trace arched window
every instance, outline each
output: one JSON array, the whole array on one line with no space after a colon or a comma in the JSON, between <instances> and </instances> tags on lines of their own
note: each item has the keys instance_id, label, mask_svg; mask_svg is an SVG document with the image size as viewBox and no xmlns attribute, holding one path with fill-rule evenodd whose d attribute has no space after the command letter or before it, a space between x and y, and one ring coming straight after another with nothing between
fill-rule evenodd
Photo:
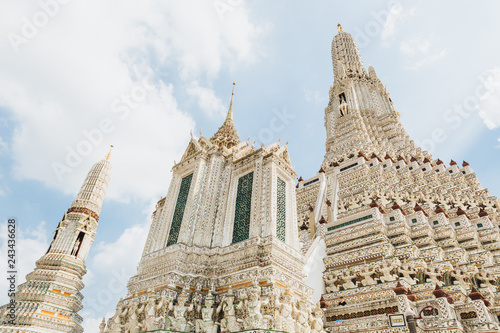
<instances>
[{"instance_id":1,"label":"arched window","mask_svg":"<svg viewBox=\"0 0 500 333\"><path fill-rule=\"evenodd\" d=\"M83 241L85 234L84 232L80 232L75 242L73 249L71 253L72 256L73 254L76 258L77 257L80 249L83 242Z\"/></svg>"},{"instance_id":2,"label":"arched window","mask_svg":"<svg viewBox=\"0 0 500 333\"><path fill-rule=\"evenodd\" d=\"M343 91L340 95L339 93L339 104L346 103L346 97L344 92Z\"/></svg>"}]
</instances>

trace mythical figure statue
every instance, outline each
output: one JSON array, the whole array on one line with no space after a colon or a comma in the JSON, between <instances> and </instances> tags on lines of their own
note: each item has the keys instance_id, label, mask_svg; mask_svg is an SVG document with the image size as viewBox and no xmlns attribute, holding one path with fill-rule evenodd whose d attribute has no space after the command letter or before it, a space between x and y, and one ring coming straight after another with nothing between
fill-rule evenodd
<instances>
[{"instance_id":1,"label":"mythical figure statue","mask_svg":"<svg viewBox=\"0 0 500 333\"><path fill-rule=\"evenodd\" d=\"M470 279L470 274L465 272L461 269L455 269L452 274L452 276L455 280L453 282L454 285L459 285L465 290L469 289L470 287L471 280Z\"/></svg>"},{"instance_id":2,"label":"mythical figure statue","mask_svg":"<svg viewBox=\"0 0 500 333\"><path fill-rule=\"evenodd\" d=\"M75 255L76 256L78 252L79 247L81 242L82 241L78 238L76 241L71 253L71 255Z\"/></svg>"},{"instance_id":3,"label":"mythical figure statue","mask_svg":"<svg viewBox=\"0 0 500 333\"><path fill-rule=\"evenodd\" d=\"M204 306L201 310L201 314L202 318L201 319L197 319L195 323L196 323L195 327L196 333L217 333L217 327L213 319L214 308L212 307L214 303L214 297L211 292L206 296ZM200 310L198 307L198 311Z\"/></svg>"},{"instance_id":4,"label":"mythical figure statue","mask_svg":"<svg viewBox=\"0 0 500 333\"><path fill-rule=\"evenodd\" d=\"M310 333L311 331L311 327L309 322L310 316L309 302L308 304L305 300L301 300L297 303L296 312L296 323L295 332L298 333Z\"/></svg>"},{"instance_id":5,"label":"mythical figure statue","mask_svg":"<svg viewBox=\"0 0 500 333\"><path fill-rule=\"evenodd\" d=\"M356 283L353 282L353 280L357 281L358 279L358 275L353 272L348 272L350 273L344 273L344 278L343 280L345 281L343 285L343 286L345 290L349 289L354 288L356 287Z\"/></svg>"},{"instance_id":6,"label":"mythical figure statue","mask_svg":"<svg viewBox=\"0 0 500 333\"><path fill-rule=\"evenodd\" d=\"M363 268L360 270L359 275L364 278L361 281L364 287L365 286L376 284L376 281L375 281L372 276L376 273L367 265L363 265Z\"/></svg>"},{"instance_id":7,"label":"mythical figure statue","mask_svg":"<svg viewBox=\"0 0 500 333\"><path fill-rule=\"evenodd\" d=\"M120 299L120 300L117 305L115 315L111 318L108 330L109 333L118 333L122 332L122 328L121 321L123 316L126 312L128 308L124 308L123 303L123 299Z\"/></svg>"},{"instance_id":8,"label":"mythical figure statue","mask_svg":"<svg viewBox=\"0 0 500 333\"><path fill-rule=\"evenodd\" d=\"M221 327L221 332L235 332L241 330L240 325L236 319L235 313L236 307L234 304L234 295L231 287L230 286L226 295L223 299L218 307L216 313L218 314L222 309L224 316L220 323Z\"/></svg>"},{"instance_id":9,"label":"mythical figure statue","mask_svg":"<svg viewBox=\"0 0 500 333\"><path fill-rule=\"evenodd\" d=\"M192 323L187 322L186 317L187 312L191 312L193 309L193 304L186 306L186 303L188 299L188 296L184 290L177 296L177 305L173 306L173 299L169 305L169 310L173 310L173 317L165 318L165 329L167 329L182 332L188 332L189 330L188 325L192 326Z\"/></svg>"},{"instance_id":10,"label":"mythical figure statue","mask_svg":"<svg viewBox=\"0 0 500 333\"><path fill-rule=\"evenodd\" d=\"M295 333L295 321L292 315L296 312L294 306L292 302L292 296L289 289L287 289L284 294L283 298L283 302L279 302L279 300L276 296L275 302L275 306L278 310L278 314L276 316L276 330L285 331L289 333Z\"/></svg>"},{"instance_id":11,"label":"mythical figure statue","mask_svg":"<svg viewBox=\"0 0 500 333\"><path fill-rule=\"evenodd\" d=\"M312 329L311 333L326 333L323 326L323 311L320 307L318 304L311 315L311 325Z\"/></svg>"},{"instance_id":12,"label":"mythical figure statue","mask_svg":"<svg viewBox=\"0 0 500 333\"><path fill-rule=\"evenodd\" d=\"M325 272L324 279L326 286L326 290L328 293L333 292L339 291L339 284L336 282L338 281L337 276L332 273L331 271L326 273Z\"/></svg>"},{"instance_id":13,"label":"mythical figure statue","mask_svg":"<svg viewBox=\"0 0 500 333\"><path fill-rule=\"evenodd\" d=\"M412 277L411 278L411 274L415 274L413 270L410 268L408 263L405 263L401 265L401 266L398 270L399 273L403 275L402 276L401 279L404 280L411 285L417 284L418 282L418 280Z\"/></svg>"},{"instance_id":14,"label":"mythical figure statue","mask_svg":"<svg viewBox=\"0 0 500 333\"><path fill-rule=\"evenodd\" d=\"M105 318L104 317L100 325L99 326L99 333L104 333L106 326Z\"/></svg>"},{"instance_id":15,"label":"mythical figure statue","mask_svg":"<svg viewBox=\"0 0 500 333\"><path fill-rule=\"evenodd\" d=\"M495 279L491 274L487 272L482 271L477 273L476 272L475 278L477 282L479 287L483 288L484 287L488 287L492 289L492 291L496 291L495 284Z\"/></svg>"},{"instance_id":16,"label":"mythical figure statue","mask_svg":"<svg viewBox=\"0 0 500 333\"><path fill-rule=\"evenodd\" d=\"M397 276L398 275L394 274L395 268L395 267L394 263L388 263L387 261L383 261L379 268L379 270L381 274L380 278L379 276L381 282L388 282L395 281L397 280Z\"/></svg>"},{"instance_id":17,"label":"mythical figure statue","mask_svg":"<svg viewBox=\"0 0 500 333\"><path fill-rule=\"evenodd\" d=\"M440 286L444 285L440 278L441 277L441 273L438 268L435 268L429 267L425 269L425 273L428 277L426 280L426 282L432 282L434 286L435 285L437 284Z\"/></svg>"},{"instance_id":18,"label":"mythical figure statue","mask_svg":"<svg viewBox=\"0 0 500 333\"><path fill-rule=\"evenodd\" d=\"M261 306L267 304L269 301L269 299L261 300L261 289L256 282L249 288L249 294L248 298L244 297L240 302L237 307L239 309L245 307L247 311L247 314L243 321L244 329L253 329L264 328L263 321L263 317L261 313Z\"/></svg>"},{"instance_id":19,"label":"mythical figure statue","mask_svg":"<svg viewBox=\"0 0 500 333\"><path fill-rule=\"evenodd\" d=\"M124 332L127 333L139 333L143 325L140 323L138 318L139 314L143 311L144 307L139 308L139 304L137 299L133 299L135 300L132 300L131 305L127 308L123 314L123 316L127 316L128 318L127 322L125 324L124 328L125 328Z\"/></svg>"},{"instance_id":20,"label":"mythical figure statue","mask_svg":"<svg viewBox=\"0 0 500 333\"><path fill-rule=\"evenodd\" d=\"M144 326L146 331L155 330L160 328L161 324L160 324L163 318L157 315L157 311L159 311L164 305L165 298L162 298L158 304L156 304L156 298L154 294L155 293L151 293L147 302L145 306L145 322Z\"/></svg>"}]
</instances>

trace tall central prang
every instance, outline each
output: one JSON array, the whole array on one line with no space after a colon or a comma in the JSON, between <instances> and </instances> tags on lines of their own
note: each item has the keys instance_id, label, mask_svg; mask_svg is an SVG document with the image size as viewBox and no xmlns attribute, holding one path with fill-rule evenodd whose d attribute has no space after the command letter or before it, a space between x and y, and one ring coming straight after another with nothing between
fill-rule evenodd
<instances>
[{"instance_id":1,"label":"tall central prang","mask_svg":"<svg viewBox=\"0 0 500 333\"><path fill-rule=\"evenodd\" d=\"M388 92L377 76L372 66L366 72L358 49L351 35L343 31L340 26L332 44L334 82L329 92L329 103L325 110L325 125L327 134L325 158L318 176L298 182L298 222L304 221L309 230L322 230L326 244L325 271L323 276L327 292L323 296L328 304L325 328L332 332L402 332L400 328L391 325L389 313L412 315L423 332L498 332L500 264L500 228L499 202L481 185L467 161L460 167L452 160L448 166L415 145L404 129Z\"/></svg>"}]
</instances>

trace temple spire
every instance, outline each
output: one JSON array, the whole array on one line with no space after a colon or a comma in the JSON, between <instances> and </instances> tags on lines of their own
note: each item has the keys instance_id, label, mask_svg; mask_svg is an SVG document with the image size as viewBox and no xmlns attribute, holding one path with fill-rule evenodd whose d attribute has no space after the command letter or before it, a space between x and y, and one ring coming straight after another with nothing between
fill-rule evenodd
<instances>
[{"instance_id":1,"label":"temple spire","mask_svg":"<svg viewBox=\"0 0 500 333\"><path fill-rule=\"evenodd\" d=\"M110 147L109 151L106 156L106 160L109 160L110 159L112 148L113 150L113 145L110 145Z\"/></svg>"},{"instance_id":2,"label":"temple spire","mask_svg":"<svg viewBox=\"0 0 500 333\"><path fill-rule=\"evenodd\" d=\"M213 136L210 141L220 147L225 147L229 149L230 148L236 145L240 142L233 121L233 100L234 94L235 82L233 82L233 87L229 109L225 120L223 124Z\"/></svg>"},{"instance_id":3,"label":"temple spire","mask_svg":"<svg viewBox=\"0 0 500 333\"><path fill-rule=\"evenodd\" d=\"M56 227L52 240L47 251L36 263L35 269L26 276L26 282L20 285L16 293L11 296L11 302L15 302L17 311L15 318L7 317L7 305L0 307L0 332L83 332L82 317L77 313L83 308L81 291L84 286L82 280L87 271L85 263L96 234L102 203L111 177L111 164L106 158L94 164L87 175L77 196Z\"/></svg>"},{"instance_id":4,"label":"temple spire","mask_svg":"<svg viewBox=\"0 0 500 333\"><path fill-rule=\"evenodd\" d=\"M230 103L229 109L226 117L226 121L228 120L233 121L233 102L235 87L235 82L233 82L233 88Z\"/></svg>"},{"instance_id":5,"label":"temple spire","mask_svg":"<svg viewBox=\"0 0 500 333\"><path fill-rule=\"evenodd\" d=\"M342 27L339 23L338 28L338 32L332 42L332 60L335 80L341 78L344 71L347 75L358 76L367 74L363 64L359 50L353 38L350 34L343 31Z\"/></svg>"}]
</instances>

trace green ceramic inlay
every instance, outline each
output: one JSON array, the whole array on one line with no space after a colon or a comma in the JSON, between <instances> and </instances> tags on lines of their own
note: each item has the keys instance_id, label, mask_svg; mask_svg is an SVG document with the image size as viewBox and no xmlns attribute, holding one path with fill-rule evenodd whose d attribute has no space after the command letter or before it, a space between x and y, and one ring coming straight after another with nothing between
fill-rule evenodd
<instances>
[{"instance_id":1,"label":"green ceramic inlay","mask_svg":"<svg viewBox=\"0 0 500 333\"><path fill-rule=\"evenodd\" d=\"M277 227L276 234L277 238L284 242L286 238L286 182L281 179L277 177L277 220L276 218Z\"/></svg>"},{"instance_id":2,"label":"green ceramic inlay","mask_svg":"<svg viewBox=\"0 0 500 333\"><path fill-rule=\"evenodd\" d=\"M188 196L190 187L193 174L190 174L182 179L173 216L167 244L166 247L177 243L178 238L181 225Z\"/></svg>"},{"instance_id":3,"label":"green ceramic inlay","mask_svg":"<svg viewBox=\"0 0 500 333\"><path fill-rule=\"evenodd\" d=\"M328 231L334 230L340 228L353 224L359 222L369 219L373 217L372 215L367 215L369 216L366 216L353 220L347 222L334 226L328 228Z\"/></svg>"},{"instance_id":4,"label":"green ceramic inlay","mask_svg":"<svg viewBox=\"0 0 500 333\"><path fill-rule=\"evenodd\" d=\"M253 178L253 172L252 172L238 179L238 184L236 202L234 222L233 228L233 232L232 243L236 243L245 240L249 238L250 221Z\"/></svg>"}]
</instances>

